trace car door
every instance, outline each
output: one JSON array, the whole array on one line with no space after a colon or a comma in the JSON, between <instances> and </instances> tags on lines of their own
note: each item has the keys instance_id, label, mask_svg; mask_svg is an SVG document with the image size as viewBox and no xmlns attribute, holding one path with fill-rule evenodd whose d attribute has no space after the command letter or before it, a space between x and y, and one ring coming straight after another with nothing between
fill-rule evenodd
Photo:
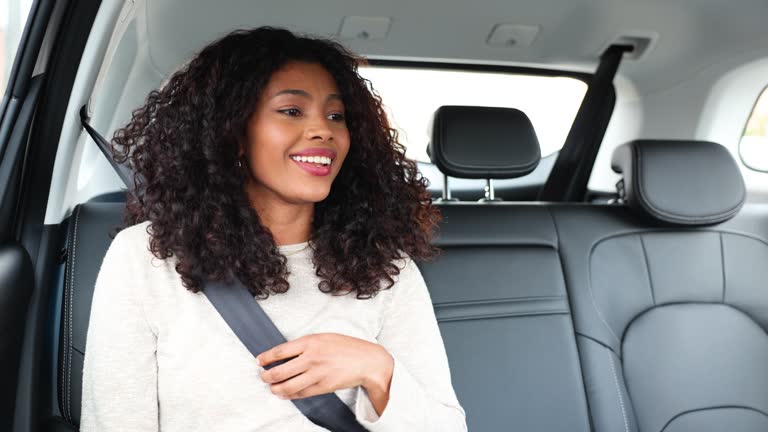
<instances>
[{"instance_id":1,"label":"car door","mask_svg":"<svg viewBox=\"0 0 768 432\"><path fill-rule=\"evenodd\" d=\"M43 223L53 164L64 111L89 31L100 1L9 0L0 4L0 37L4 37L5 49L17 51L14 56L4 51L6 73L2 75L5 90L0 107L0 330L0 422L0 430L27 432L37 430L36 424L44 415L48 390L41 376L40 361L43 353L52 349L44 343L43 327L49 318L50 304L45 284L59 255L58 226L52 230Z\"/></svg>"},{"instance_id":2,"label":"car door","mask_svg":"<svg viewBox=\"0 0 768 432\"><path fill-rule=\"evenodd\" d=\"M41 23L44 18L51 15L52 5L39 2L28 5L26 15L21 9L25 6L18 1L10 1L2 5L4 12L3 33L8 51L16 50L15 61L11 52L4 52L5 62L13 64L8 70L4 94L0 108L0 330L0 382L5 383L0 388L0 430L11 430L14 414L24 332L29 304L35 286L33 264L29 252L19 241L17 233L18 202L29 131L40 96L44 74L34 71L45 34L46 27ZM12 45L19 33L18 47ZM22 20L25 16L29 18L24 26Z\"/></svg>"}]
</instances>

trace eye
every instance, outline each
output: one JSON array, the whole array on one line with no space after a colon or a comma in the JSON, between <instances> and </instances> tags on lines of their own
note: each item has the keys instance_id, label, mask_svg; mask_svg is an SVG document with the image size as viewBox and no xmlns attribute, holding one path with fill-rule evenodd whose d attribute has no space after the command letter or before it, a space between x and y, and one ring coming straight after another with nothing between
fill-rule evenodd
<instances>
[{"instance_id":1,"label":"eye","mask_svg":"<svg viewBox=\"0 0 768 432\"><path fill-rule=\"evenodd\" d=\"M341 113L333 113L329 115L328 118L333 121L341 122L345 120L345 116Z\"/></svg>"},{"instance_id":2,"label":"eye","mask_svg":"<svg viewBox=\"0 0 768 432\"><path fill-rule=\"evenodd\" d=\"M295 108L288 108L286 109L278 110L278 112L279 112L292 117L298 116L302 113L299 109Z\"/></svg>"}]
</instances>

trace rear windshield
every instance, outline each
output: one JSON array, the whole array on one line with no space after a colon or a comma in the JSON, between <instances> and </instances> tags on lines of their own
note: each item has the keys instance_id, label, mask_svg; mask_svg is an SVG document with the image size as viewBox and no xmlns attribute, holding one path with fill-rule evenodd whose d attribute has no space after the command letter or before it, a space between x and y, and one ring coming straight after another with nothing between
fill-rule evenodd
<instances>
[{"instance_id":1,"label":"rear windshield","mask_svg":"<svg viewBox=\"0 0 768 432\"><path fill-rule=\"evenodd\" d=\"M527 114L535 129L540 143L542 158L561 150L588 86L582 81L571 77L530 75L507 73L400 67L367 66L360 68L360 74L369 80L382 99L393 127L399 130L401 143L406 147L406 155L410 158L422 162L429 162L426 150L429 139L429 124L436 109L444 105L461 105L517 108Z\"/></svg>"}]
</instances>

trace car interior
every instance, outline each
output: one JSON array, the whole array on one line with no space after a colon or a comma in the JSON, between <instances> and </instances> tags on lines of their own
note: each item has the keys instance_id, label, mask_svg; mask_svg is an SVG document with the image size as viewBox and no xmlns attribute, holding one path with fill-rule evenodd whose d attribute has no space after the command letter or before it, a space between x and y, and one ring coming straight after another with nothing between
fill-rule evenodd
<instances>
[{"instance_id":1,"label":"car interior","mask_svg":"<svg viewBox=\"0 0 768 432\"><path fill-rule=\"evenodd\" d=\"M0 431L78 431L83 363L93 287L103 258L123 215L126 172L111 161L104 144L149 94L203 46L233 30L267 25L335 39L368 60L361 68L399 123L411 115L388 102L385 87L407 88L411 98L432 99L416 132L403 133L443 217L434 243L442 250L439 258L418 264L428 286L450 364L452 381L471 431L611 432L768 431L768 174L758 167L768 163L768 138L747 149L743 137L768 80L768 3L759 0L622 2L607 0L347 1L127 0L35 1L31 4L0 110L0 371ZM434 97L412 94L426 87L398 72L474 73L478 80L437 81ZM535 77L507 93L491 77ZM373 74L393 72L394 82L377 81Z\"/></svg>"}]
</instances>

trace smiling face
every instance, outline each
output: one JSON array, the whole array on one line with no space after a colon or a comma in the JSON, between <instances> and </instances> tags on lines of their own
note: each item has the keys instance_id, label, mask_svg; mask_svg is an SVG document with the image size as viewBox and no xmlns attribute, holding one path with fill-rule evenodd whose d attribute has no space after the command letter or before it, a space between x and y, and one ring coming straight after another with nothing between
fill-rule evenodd
<instances>
[{"instance_id":1,"label":"smiling face","mask_svg":"<svg viewBox=\"0 0 768 432\"><path fill-rule=\"evenodd\" d=\"M281 204L312 205L326 198L348 152L350 143L341 96L334 79L324 67L315 63L292 61L275 71L262 92L254 113L248 123L242 157L251 174L246 186L250 199L262 205L276 200Z\"/></svg>"}]
</instances>

